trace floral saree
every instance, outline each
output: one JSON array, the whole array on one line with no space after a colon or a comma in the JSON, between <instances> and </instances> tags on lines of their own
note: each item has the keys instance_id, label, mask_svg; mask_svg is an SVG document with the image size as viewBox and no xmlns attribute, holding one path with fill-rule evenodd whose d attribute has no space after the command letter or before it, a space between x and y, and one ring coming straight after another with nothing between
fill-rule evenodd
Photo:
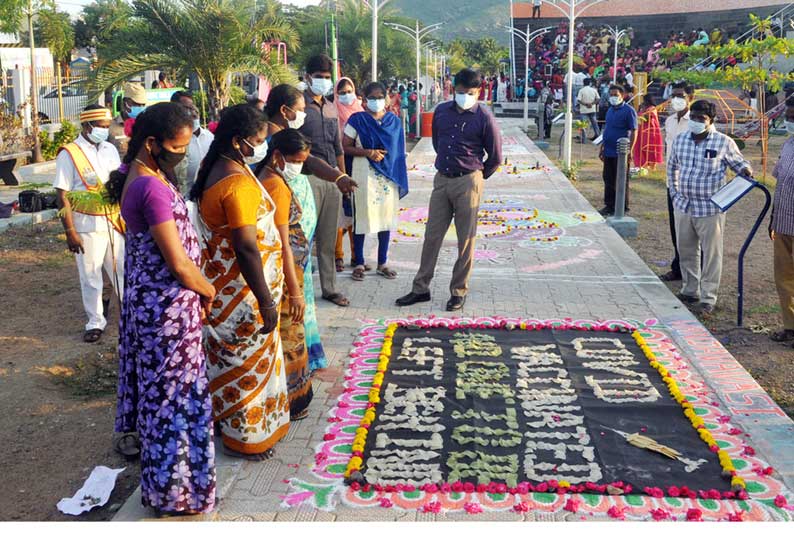
<instances>
[{"instance_id":1,"label":"floral saree","mask_svg":"<svg viewBox=\"0 0 794 542\"><path fill-rule=\"evenodd\" d=\"M206 217L202 212L195 217L203 243L202 272L216 289L217 294L204 329L204 340L207 353L214 418L219 424L223 443L228 449L245 454L258 454L269 450L287 433L289 426L289 406L281 339L278 327L269 333L261 333L262 320L257 301L241 273L231 241L231 229L227 226L211 229L207 226ZM262 192L257 211L257 240L266 282L275 302L280 304L283 292L282 245L273 219L275 204L250 170L250 180ZM214 191L225 179L205 191L201 203L205 204L208 198L223 197L222 188Z\"/></svg>"}]
</instances>

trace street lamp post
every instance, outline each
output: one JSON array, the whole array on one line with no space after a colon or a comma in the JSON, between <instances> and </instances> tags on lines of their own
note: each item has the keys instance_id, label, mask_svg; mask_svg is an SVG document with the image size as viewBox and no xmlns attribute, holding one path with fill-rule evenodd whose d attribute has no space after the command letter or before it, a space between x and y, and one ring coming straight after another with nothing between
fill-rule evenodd
<instances>
[{"instance_id":1,"label":"street lamp post","mask_svg":"<svg viewBox=\"0 0 794 542\"><path fill-rule=\"evenodd\" d=\"M513 41L513 35L518 36L525 45L525 58L524 99L524 124L528 129L528 74L529 48L531 43L537 36L547 34L553 27L546 27L530 32L530 25L527 24L526 31L523 31L514 27L506 27L511 33L511 41Z\"/></svg>"},{"instance_id":2,"label":"street lamp post","mask_svg":"<svg viewBox=\"0 0 794 542\"><path fill-rule=\"evenodd\" d=\"M411 28L405 25L397 23L386 23L386 26L409 35L415 39L416 62L416 81L417 103L416 130L416 136L420 138L421 128L421 101L419 95L419 91L418 87L421 74L420 68L421 58L421 40L431 32L437 30L444 23L436 23L420 29L418 19L415 23L415 28Z\"/></svg>"},{"instance_id":3,"label":"street lamp post","mask_svg":"<svg viewBox=\"0 0 794 542\"><path fill-rule=\"evenodd\" d=\"M511 65L511 86L515 91L516 85L516 57L515 42L511 33L510 49ZM510 0L510 28L514 27L513 4L513 0Z\"/></svg>"},{"instance_id":4,"label":"street lamp post","mask_svg":"<svg viewBox=\"0 0 794 542\"><path fill-rule=\"evenodd\" d=\"M573 120L573 67L574 39L575 35L574 30L576 18L582 15L583 12L594 5L601 3L608 0L541 0L546 4L552 6L563 14L569 21L568 54L566 96L564 166L569 169L571 165Z\"/></svg>"},{"instance_id":5,"label":"street lamp post","mask_svg":"<svg viewBox=\"0 0 794 542\"><path fill-rule=\"evenodd\" d=\"M618 52L619 42L627 33L626 29L620 30L617 26L611 27L613 26L605 25L614 41L614 52L613 69L612 84L616 83L617 72Z\"/></svg>"},{"instance_id":6,"label":"street lamp post","mask_svg":"<svg viewBox=\"0 0 794 542\"><path fill-rule=\"evenodd\" d=\"M372 81L378 81L378 68L377 64L378 56L378 35L379 13L380 8L386 5L391 0L362 0L372 11L372 34L371 57L372 66L371 70L372 74Z\"/></svg>"}]
</instances>

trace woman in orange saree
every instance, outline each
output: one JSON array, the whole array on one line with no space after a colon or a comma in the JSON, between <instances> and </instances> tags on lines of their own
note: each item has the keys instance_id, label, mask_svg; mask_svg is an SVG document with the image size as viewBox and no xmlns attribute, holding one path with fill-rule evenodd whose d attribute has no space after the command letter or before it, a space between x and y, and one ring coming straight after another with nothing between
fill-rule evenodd
<instances>
[{"instance_id":1,"label":"woman in orange saree","mask_svg":"<svg viewBox=\"0 0 794 542\"><path fill-rule=\"evenodd\" d=\"M225 453L253 460L261 460L271 456L273 446L288 432L290 413L282 346L278 326L278 310L283 292L282 244L274 220L275 205L247 164L259 162L266 152L267 129L264 114L249 105L239 105L225 109L215 134L215 138L202 164L190 198L198 204L194 218L203 243L202 271L218 292L207 319L204 334L214 418L219 425Z\"/></svg>"}]
</instances>

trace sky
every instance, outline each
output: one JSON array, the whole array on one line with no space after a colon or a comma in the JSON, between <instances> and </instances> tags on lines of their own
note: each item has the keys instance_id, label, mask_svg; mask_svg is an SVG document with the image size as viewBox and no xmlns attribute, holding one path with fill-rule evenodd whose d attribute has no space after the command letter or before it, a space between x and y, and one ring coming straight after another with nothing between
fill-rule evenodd
<instances>
[{"instance_id":1,"label":"sky","mask_svg":"<svg viewBox=\"0 0 794 542\"><path fill-rule=\"evenodd\" d=\"M79 15L85 5L91 4L94 0L56 0L56 4L58 8L69 13L73 16ZM303 7L309 5L317 5L320 0L280 0L282 3L295 5Z\"/></svg>"}]
</instances>

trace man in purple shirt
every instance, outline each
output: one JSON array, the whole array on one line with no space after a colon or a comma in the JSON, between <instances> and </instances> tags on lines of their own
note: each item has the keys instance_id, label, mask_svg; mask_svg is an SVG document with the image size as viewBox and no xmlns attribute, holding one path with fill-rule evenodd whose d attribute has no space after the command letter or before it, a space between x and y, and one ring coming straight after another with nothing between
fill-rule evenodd
<instances>
[{"instance_id":1,"label":"man in purple shirt","mask_svg":"<svg viewBox=\"0 0 794 542\"><path fill-rule=\"evenodd\" d=\"M456 311L464 306L472 267L480 199L482 192L483 180L489 178L498 168L502 158L500 133L493 114L478 102L482 76L467 67L455 76L455 100L438 105L435 110L432 127L433 147L437 154L435 165L437 171L430 200L420 267L414 279L411 293L396 300L397 305L404 306L430 301L429 285L433 277L440 248L454 217L459 255L453 269L450 287L451 296L446 307L448 311Z\"/></svg>"}]
</instances>

